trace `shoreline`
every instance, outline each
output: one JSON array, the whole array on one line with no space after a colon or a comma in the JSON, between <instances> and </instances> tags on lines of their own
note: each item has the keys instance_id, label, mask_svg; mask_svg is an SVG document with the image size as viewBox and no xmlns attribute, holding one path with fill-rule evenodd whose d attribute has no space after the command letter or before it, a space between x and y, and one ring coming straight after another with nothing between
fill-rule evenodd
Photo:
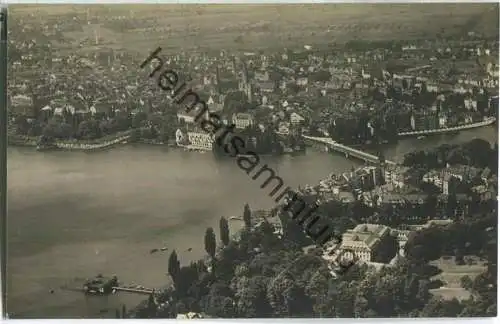
<instances>
[{"instance_id":1,"label":"shoreline","mask_svg":"<svg viewBox=\"0 0 500 324\"><path fill-rule=\"evenodd\" d=\"M40 147L39 141L39 137L32 137L20 135L8 136L8 147L30 147L40 151L48 151L52 150L65 151L90 151L111 148L120 144L124 145L134 143L139 144L160 146L161 145L172 147L171 143L165 143L152 140L140 140L131 142L130 140L132 131L121 132L106 138L97 139L96 141L80 141L76 140L56 141L52 144L45 147Z\"/></svg>"},{"instance_id":2,"label":"shoreline","mask_svg":"<svg viewBox=\"0 0 500 324\"><path fill-rule=\"evenodd\" d=\"M132 136L132 130L127 131L121 132L103 137L94 141L83 140L79 141L75 139L69 140L57 140L46 149L78 150L91 150L109 147L126 141ZM7 137L8 146L29 147L37 148L40 146L39 142L40 136L34 137L22 135L11 135Z\"/></svg>"},{"instance_id":3,"label":"shoreline","mask_svg":"<svg viewBox=\"0 0 500 324\"><path fill-rule=\"evenodd\" d=\"M415 131L399 132L397 136L401 138L406 137L411 137L435 135L439 135L448 133L457 132L479 128L489 126L496 122L496 117L489 117L484 120L479 122L478 122L451 127L441 128L432 129L419 131Z\"/></svg>"},{"instance_id":4,"label":"shoreline","mask_svg":"<svg viewBox=\"0 0 500 324\"><path fill-rule=\"evenodd\" d=\"M94 141L80 141L76 140L56 141L54 145L50 146L45 149L39 149L38 141L40 137L32 137L21 135L12 135L8 136L8 147L30 147L42 151L56 150L63 151L90 151L104 149L109 149L120 144L126 145L132 143L137 144L157 146L165 146L173 148L177 148L195 152L200 151L206 152L207 150L194 147L179 146L172 143L166 143L154 140L147 140L143 139L132 142L129 141L132 136L132 130L122 132ZM451 132L460 132L490 126L496 121L494 117L481 122L462 126L461 129L449 128L428 130L426 131L399 133L397 138L406 139L420 135L431 136L442 135Z\"/></svg>"}]
</instances>

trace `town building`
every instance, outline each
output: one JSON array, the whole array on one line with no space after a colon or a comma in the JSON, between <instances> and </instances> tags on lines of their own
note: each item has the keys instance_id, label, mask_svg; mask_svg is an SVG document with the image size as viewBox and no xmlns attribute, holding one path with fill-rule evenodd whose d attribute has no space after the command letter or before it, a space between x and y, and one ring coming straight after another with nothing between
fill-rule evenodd
<instances>
[{"instance_id":1,"label":"town building","mask_svg":"<svg viewBox=\"0 0 500 324\"><path fill-rule=\"evenodd\" d=\"M391 231L389 227L383 225L367 224L361 224L350 230L343 234L343 238L340 249L345 252L344 255L349 258L355 258L365 262L377 261L378 250L382 242L387 236L391 235Z\"/></svg>"},{"instance_id":2,"label":"town building","mask_svg":"<svg viewBox=\"0 0 500 324\"><path fill-rule=\"evenodd\" d=\"M290 122L295 125L297 125L303 123L305 120L305 118L298 114L299 113L293 112L290 115Z\"/></svg>"},{"instance_id":3,"label":"town building","mask_svg":"<svg viewBox=\"0 0 500 324\"><path fill-rule=\"evenodd\" d=\"M177 129L175 133L175 137L176 143L178 146L184 146L189 144L187 137L180 129Z\"/></svg>"},{"instance_id":4,"label":"town building","mask_svg":"<svg viewBox=\"0 0 500 324\"><path fill-rule=\"evenodd\" d=\"M382 170L380 167L372 166L367 166L351 172L350 177L350 182L353 188L359 188L363 191L367 191L371 190L380 185L384 184L384 178Z\"/></svg>"},{"instance_id":5,"label":"town building","mask_svg":"<svg viewBox=\"0 0 500 324\"><path fill-rule=\"evenodd\" d=\"M189 123L190 124L195 122L195 116L188 114L180 112L178 113L177 114L177 118L179 122Z\"/></svg>"},{"instance_id":6,"label":"town building","mask_svg":"<svg viewBox=\"0 0 500 324\"><path fill-rule=\"evenodd\" d=\"M408 167L398 166L388 166L386 165L383 170L384 182L387 184L391 184L398 188L400 188L404 187L405 183L405 174L408 170L409 168Z\"/></svg>"},{"instance_id":7,"label":"town building","mask_svg":"<svg viewBox=\"0 0 500 324\"><path fill-rule=\"evenodd\" d=\"M410 121L411 129L416 131L423 130L433 129L438 128L439 122L437 114L435 113L430 112L426 111L423 111L419 112L415 112L411 114Z\"/></svg>"},{"instance_id":8,"label":"town building","mask_svg":"<svg viewBox=\"0 0 500 324\"><path fill-rule=\"evenodd\" d=\"M16 114L23 115L29 118L33 118L37 116L35 112L33 99L32 97L21 94L18 95L16 95L9 98L9 101L11 109L10 111L15 113L13 114Z\"/></svg>"},{"instance_id":9,"label":"town building","mask_svg":"<svg viewBox=\"0 0 500 324\"><path fill-rule=\"evenodd\" d=\"M224 102L225 96L223 95L213 95L215 96L210 96L206 103L208 103L207 104L209 111L213 112L217 112L222 111L224 106Z\"/></svg>"},{"instance_id":10,"label":"town building","mask_svg":"<svg viewBox=\"0 0 500 324\"><path fill-rule=\"evenodd\" d=\"M252 115L247 113L237 113L232 115L232 121L233 123L237 129L244 129L253 126L254 122L254 119Z\"/></svg>"},{"instance_id":11,"label":"town building","mask_svg":"<svg viewBox=\"0 0 500 324\"><path fill-rule=\"evenodd\" d=\"M203 132L197 132L191 131L187 133L190 148L204 150L212 150L214 140L213 135Z\"/></svg>"}]
</instances>

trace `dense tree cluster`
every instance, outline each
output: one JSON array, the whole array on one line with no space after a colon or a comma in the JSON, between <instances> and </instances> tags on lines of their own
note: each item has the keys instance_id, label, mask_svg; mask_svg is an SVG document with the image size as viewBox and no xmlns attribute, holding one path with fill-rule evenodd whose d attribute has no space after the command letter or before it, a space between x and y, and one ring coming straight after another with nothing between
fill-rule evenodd
<instances>
[{"instance_id":1,"label":"dense tree cluster","mask_svg":"<svg viewBox=\"0 0 500 324\"><path fill-rule=\"evenodd\" d=\"M464 255L475 255L487 261L487 268L473 280L468 277L462 278L462 287L471 292L471 298L460 303L455 300L445 302L434 300L432 304L427 305L423 310L429 316L496 316L497 299L497 213L488 213L482 217L452 224L444 228L432 227L416 233L410 238L406 247L408 260L416 264L425 264L429 261L448 255L454 255L456 264L465 264ZM469 258L467 262L473 262Z\"/></svg>"},{"instance_id":2,"label":"dense tree cluster","mask_svg":"<svg viewBox=\"0 0 500 324\"><path fill-rule=\"evenodd\" d=\"M369 141L377 143L385 141L392 142L397 140L398 129L396 116L392 115L384 116L371 116L365 113L362 113L358 116L340 118L336 118L329 128L329 134L334 140L347 145L365 144Z\"/></svg>"},{"instance_id":3,"label":"dense tree cluster","mask_svg":"<svg viewBox=\"0 0 500 324\"><path fill-rule=\"evenodd\" d=\"M45 139L56 140L95 140L107 136L113 135L119 132L130 130L134 130L133 134L136 139L156 140L165 142L174 137L174 133L178 125L175 115L169 114L162 115L148 114L141 112L134 114L117 114L113 113L105 114L96 114L95 116L71 114L65 110L62 115L47 116L41 115L37 118L29 121L24 115L15 116L12 127L16 134L32 136L39 136Z\"/></svg>"},{"instance_id":4,"label":"dense tree cluster","mask_svg":"<svg viewBox=\"0 0 500 324\"><path fill-rule=\"evenodd\" d=\"M224 246L227 246L228 245L230 241L230 237L228 221L223 217L222 216L219 222L220 235L221 241L222 242Z\"/></svg>"},{"instance_id":5,"label":"dense tree cluster","mask_svg":"<svg viewBox=\"0 0 500 324\"><path fill-rule=\"evenodd\" d=\"M258 127L254 126L243 130L235 130L232 134L243 140L245 144L244 148L248 151L251 151L257 154L277 154L282 153L283 149L278 137L271 127L267 127L263 132ZM219 157L228 156L232 144L231 145L229 136L224 143L214 142L213 147L213 153ZM291 142L295 139L298 145L303 143L302 139L298 140L292 137L290 138ZM226 145L230 147L228 150Z\"/></svg>"},{"instance_id":6,"label":"dense tree cluster","mask_svg":"<svg viewBox=\"0 0 500 324\"><path fill-rule=\"evenodd\" d=\"M497 170L498 166L498 146L497 142L492 148L489 142L481 139L474 139L462 145L453 145L445 144L431 150L419 151L412 152L406 155L404 159L404 165L427 170L443 168L448 164L452 165L457 164L467 165L482 168L488 167L492 170Z\"/></svg>"},{"instance_id":7,"label":"dense tree cluster","mask_svg":"<svg viewBox=\"0 0 500 324\"><path fill-rule=\"evenodd\" d=\"M135 312L135 317L146 318L173 318L178 314L190 311L203 313L216 318L292 317L376 317L493 316L496 312L496 269L497 265L496 246L496 214L492 212L476 218L454 223L445 227L431 227L412 234L406 247L406 257L401 257L394 265L377 269L361 264L354 265L342 276L336 278L332 276L320 249L302 250L310 241L304 240L298 244L292 227L284 228L284 235L280 238L274 232L273 226L266 221L258 227L246 227L241 231L239 240L230 240L214 252L215 236L214 231L208 228L205 238L205 247L212 260L195 262L180 268L175 250L170 257L168 271L174 283L174 287L164 291L157 297L158 301L154 306L151 298L140 305ZM428 262L447 255L454 255L458 264L469 253L487 260L487 269L475 279L462 279L462 283L471 293L472 297L463 301L442 299L435 296L429 291L444 284L433 278L442 271ZM320 213L337 208L340 215L340 206L319 206ZM252 218L250 208L245 206L244 219ZM221 234L226 232L225 222L221 220Z\"/></svg>"}]
</instances>

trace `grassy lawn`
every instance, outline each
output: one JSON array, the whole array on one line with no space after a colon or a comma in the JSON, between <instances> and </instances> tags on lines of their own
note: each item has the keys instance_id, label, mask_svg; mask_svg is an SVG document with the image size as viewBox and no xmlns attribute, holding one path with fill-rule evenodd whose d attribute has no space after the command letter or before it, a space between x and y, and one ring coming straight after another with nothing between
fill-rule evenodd
<instances>
[{"instance_id":1,"label":"grassy lawn","mask_svg":"<svg viewBox=\"0 0 500 324\"><path fill-rule=\"evenodd\" d=\"M443 299L448 300L455 298L459 300L467 300L472 295L468 291L462 288L446 288L442 287L444 288L434 289L430 290L433 295L442 297Z\"/></svg>"},{"instance_id":2,"label":"grassy lawn","mask_svg":"<svg viewBox=\"0 0 500 324\"><path fill-rule=\"evenodd\" d=\"M432 278L435 279L444 281L444 287L431 290L433 294L441 296L446 299L450 299L454 298L461 299L467 299L471 294L460 286L460 278L467 275L473 280L478 275L486 269L485 262L477 260L477 257L472 257L477 264L469 265L456 265L453 257L448 260L440 259L429 263L436 266L444 272Z\"/></svg>"}]
</instances>

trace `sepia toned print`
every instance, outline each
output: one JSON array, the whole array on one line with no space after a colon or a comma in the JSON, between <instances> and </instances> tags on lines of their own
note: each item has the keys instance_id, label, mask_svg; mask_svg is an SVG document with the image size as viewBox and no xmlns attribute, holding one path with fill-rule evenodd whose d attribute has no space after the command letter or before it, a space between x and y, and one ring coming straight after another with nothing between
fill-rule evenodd
<instances>
[{"instance_id":1,"label":"sepia toned print","mask_svg":"<svg viewBox=\"0 0 500 324\"><path fill-rule=\"evenodd\" d=\"M9 7L8 56L8 216L7 311L10 318L328 318L419 317L491 317L497 314L497 299L498 41L498 4L456 4L138 5L17 5Z\"/></svg>"},{"instance_id":2,"label":"sepia toned print","mask_svg":"<svg viewBox=\"0 0 500 324\"><path fill-rule=\"evenodd\" d=\"M174 99L185 90L185 83L178 87L179 76L174 70L165 70L158 76L158 86L166 91L170 91L172 99L178 104L185 104L185 112L189 114L197 107L197 114L193 121L197 122L201 122L200 128L211 136L216 145L224 147L224 151L228 156L237 157L237 166L249 175L260 162L260 156L255 152L247 148L245 139L239 136L234 134L235 124L225 126L220 115L213 112L209 112L206 102L200 99L200 96L191 89L186 90L181 98ZM313 206L307 206L306 202L296 193L292 191L290 187L286 187L284 191L274 200L279 203L282 198L289 200L283 208L284 211L289 211L295 204L300 203L302 208L292 211L292 219L296 219L300 215L298 225L302 226L305 222L319 206L314 203ZM278 183L269 194L271 198L280 190L284 183L282 179L268 165L264 165L252 178L254 180L258 179L261 174L267 171L270 175L261 186L263 189L275 179ZM317 228L313 233L310 229L321 219L317 215L314 221L309 221L305 229L306 233L317 243L320 236L322 240L320 245L332 240L334 233L332 230L327 236L323 236L329 229L329 225L324 225L318 232ZM151 77L163 68L164 61L156 55L162 50L158 48L139 66L143 68L154 59L160 62L150 74ZM191 95L193 99L188 106L185 102ZM301 215L302 211L307 208L307 214ZM337 246L341 241L341 237L337 237ZM163 80L168 81L166 86ZM219 133L220 129L224 131Z\"/></svg>"}]
</instances>

